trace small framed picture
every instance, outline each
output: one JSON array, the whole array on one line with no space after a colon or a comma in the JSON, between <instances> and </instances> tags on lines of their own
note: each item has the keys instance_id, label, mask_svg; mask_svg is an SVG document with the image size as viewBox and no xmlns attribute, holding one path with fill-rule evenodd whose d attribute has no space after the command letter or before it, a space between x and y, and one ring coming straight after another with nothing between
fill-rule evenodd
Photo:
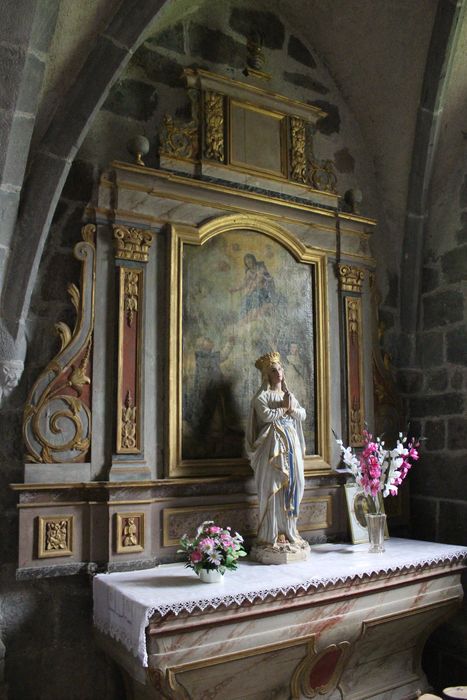
<instances>
[{"instance_id":1,"label":"small framed picture","mask_svg":"<svg viewBox=\"0 0 467 700\"><path fill-rule=\"evenodd\" d=\"M349 520L352 543L357 544L368 542L369 540L365 515L368 513L375 513L375 506L372 498L363 492L361 488L354 482L345 484L345 494ZM379 497L381 510L384 514L384 501L380 492ZM386 540L389 536L386 523L385 536Z\"/></svg>"}]
</instances>

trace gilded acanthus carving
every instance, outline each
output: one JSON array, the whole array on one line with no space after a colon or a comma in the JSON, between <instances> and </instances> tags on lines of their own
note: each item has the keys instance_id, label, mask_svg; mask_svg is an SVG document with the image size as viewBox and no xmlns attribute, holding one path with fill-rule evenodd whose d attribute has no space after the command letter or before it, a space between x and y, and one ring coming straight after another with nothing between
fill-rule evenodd
<instances>
[{"instance_id":1,"label":"gilded acanthus carving","mask_svg":"<svg viewBox=\"0 0 467 700\"><path fill-rule=\"evenodd\" d=\"M225 155L224 142L224 95L206 90L204 94L204 107L205 119L204 126L205 132L204 157L209 160L214 160L220 162L224 162Z\"/></svg>"},{"instance_id":2,"label":"gilded acanthus carving","mask_svg":"<svg viewBox=\"0 0 467 700\"><path fill-rule=\"evenodd\" d=\"M346 264L338 264L338 274L341 291L347 291L361 293L364 276L364 272L359 268Z\"/></svg>"},{"instance_id":3,"label":"gilded acanthus carving","mask_svg":"<svg viewBox=\"0 0 467 700\"><path fill-rule=\"evenodd\" d=\"M321 161L313 159L308 161L308 179L311 186L318 190L336 194L337 178L334 165L333 160L325 160Z\"/></svg>"},{"instance_id":4,"label":"gilded acanthus carving","mask_svg":"<svg viewBox=\"0 0 467 700\"><path fill-rule=\"evenodd\" d=\"M321 161L315 158L313 151L313 145L311 133L311 126L303 119L293 115L290 119L290 177L293 181L305 184L315 189L332 193L336 192L337 179L334 168L334 163L330 160L325 160Z\"/></svg>"},{"instance_id":5,"label":"gilded acanthus carving","mask_svg":"<svg viewBox=\"0 0 467 700\"><path fill-rule=\"evenodd\" d=\"M137 442L137 418L136 420L137 409L134 405L130 391L128 390L124 406L122 408L121 435L121 447L125 449L135 449Z\"/></svg>"},{"instance_id":6,"label":"gilded acanthus carving","mask_svg":"<svg viewBox=\"0 0 467 700\"><path fill-rule=\"evenodd\" d=\"M59 353L49 364L35 383L29 395L24 413L23 432L26 449L26 461L40 463L60 463L85 461L89 450L91 437L90 382L89 369L94 319L94 298L95 252L94 242L95 226L86 224L82 230L83 241L75 245L74 256L82 262L81 293L75 285L70 285L68 289L73 304L76 310L76 320L73 332L63 321L55 325L62 344Z\"/></svg>"},{"instance_id":7,"label":"gilded acanthus carving","mask_svg":"<svg viewBox=\"0 0 467 700\"><path fill-rule=\"evenodd\" d=\"M292 180L307 184L307 170L306 147L306 124L304 120L297 117L291 117L290 122L291 144L291 169L290 176Z\"/></svg>"},{"instance_id":8,"label":"gilded acanthus carving","mask_svg":"<svg viewBox=\"0 0 467 700\"><path fill-rule=\"evenodd\" d=\"M124 297L125 313L128 324L131 328L135 314L138 310L139 284L139 274L127 268L124 272Z\"/></svg>"},{"instance_id":9,"label":"gilded acanthus carving","mask_svg":"<svg viewBox=\"0 0 467 700\"><path fill-rule=\"evenodd\" d=\"M140 262L147 262L150 247L153 239L153 235L151 231L120 225L113 225L115 248L115 258Z\"/></svg>"},{"instance_id":10,"label":"gilded acanthus carving","mask_svg":"<svg viewBox=\"0 0 467 700\"><path fill-rule=\"evenodd\" d=\"M185 122L176 120L170 115L165 115L161 135L160 155L191 160L195 160L199 158L199 90L192 89L187 91L191 102L191 109L192 117L189 122Z\"/></svg>"}]
</instances>

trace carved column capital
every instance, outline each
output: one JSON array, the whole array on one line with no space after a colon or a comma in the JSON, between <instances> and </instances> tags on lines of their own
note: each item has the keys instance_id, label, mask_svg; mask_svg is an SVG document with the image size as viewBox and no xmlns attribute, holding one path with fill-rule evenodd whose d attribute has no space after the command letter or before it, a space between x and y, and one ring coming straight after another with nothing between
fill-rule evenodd
<instances>
[{"instance_id":1,"label":"carved column capital","mask_svg":"<svg viewBox=\"0 0 467 700\"><path fill-rule=\"evenodd\" d=\"M149 250L153 240L153 235L151 231L126 226L119 224L113 226L115 249L115 255L116 259L129 260L139 262L147 262L148 258Z\"/></svg>"},{"instance_id":2,"label":"carved column capital","mask_svg":"<svg viewBox=\"0 0 467 700\"><path fill-rule=\"evenodd\" d=\"M362 291L362 286L364 278L364 271L361 269L345 263L343 264L338 264L338 277L341 291L345 291L361 293Z\"/></svg>"}]
</instances>

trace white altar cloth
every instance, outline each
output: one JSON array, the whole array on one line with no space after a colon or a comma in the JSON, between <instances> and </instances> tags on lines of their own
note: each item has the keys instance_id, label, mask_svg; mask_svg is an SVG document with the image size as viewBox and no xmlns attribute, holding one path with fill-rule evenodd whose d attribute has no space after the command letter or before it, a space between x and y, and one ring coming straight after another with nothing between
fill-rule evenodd
<instances>
[{"instance_id":1,"label":"white altar cloth","mask_svg":"<svg viewBox=\"0 0 467 700\"><path fill-rule=\"evenodd\" d=\"M146 570L96 575L94 579L94 624L99 630L120 642L146 666L148 662L146 646L145 630L154 614L180 613L211 607L239 605L246 601L263 600L268 596L274 597L362 579L373 574L397 573L420 567L461 562L467 558L467 548L457 546L392 538L385 543L386 551L381 554L369 554L368 543L359 545L329 544L312 546L309 561L283 565L267 565L245 561L240 562L237 572L226 572L223 583L209 584L202 583L193 572L182 564L169 564Z\"/></svg>"}]
</instances>

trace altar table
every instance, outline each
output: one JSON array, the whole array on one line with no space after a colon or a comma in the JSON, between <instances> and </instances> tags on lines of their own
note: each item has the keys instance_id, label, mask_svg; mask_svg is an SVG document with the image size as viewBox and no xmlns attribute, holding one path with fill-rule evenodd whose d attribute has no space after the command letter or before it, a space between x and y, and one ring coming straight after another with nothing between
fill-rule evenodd
<instances>
[{"instance_id":1,"label":"altar table","mask_svg":"<svg viewBox=\"0 0 467 700\"><path fill-rule=\"evenodd\" d=\"M352 700L399 700L417 697L428 685L420 664L421 652L428 635L457 609L462 599L461 570L466 567L467 548L392 538L386 542L386 552L370 555L367 545L314 545L309 561L285 565L266 565L242 561L237 572L227 572L221 584L205 584L181 564L164 565L150 570L98 575L94 580L94 621L99 642L125 671L130 698L179 698L185 700L274 700L311 698L318 694L322 698Z\"/></svg>"}]
</instances>

